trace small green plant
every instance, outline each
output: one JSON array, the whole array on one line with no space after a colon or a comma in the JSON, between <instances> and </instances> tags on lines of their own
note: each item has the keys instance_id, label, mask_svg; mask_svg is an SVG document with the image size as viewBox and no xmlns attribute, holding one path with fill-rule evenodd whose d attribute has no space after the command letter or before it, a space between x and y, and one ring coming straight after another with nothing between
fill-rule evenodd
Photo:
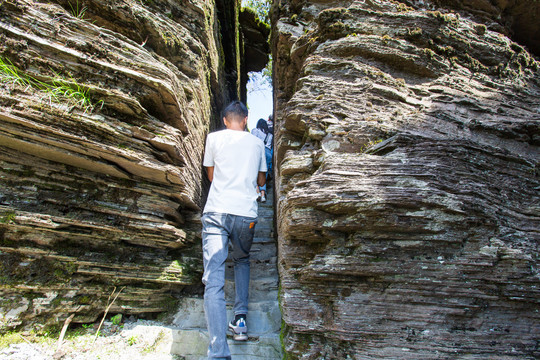
<instances>
[{"instance_id":1,"label":"small green plant","mask_svg":"<svg viewBox=\"0 0 540 360\"><path fill-rule=\"evenodd\" d=\"M383 139L377 139L379 140L374 140L370 141L362 146L360 150L361 153L365 153L368 149L377 144L383 141Z\"/></svg>"},{"instance_id":2,"label":"small green plant","mask_svg":"<svg viewBox=\"0 0 540 360\"><path fill-rule=\"evenodd\" d=\"M130 336L127 340L128 345L131 346L135 345L138 341L138 337L135 335L131 335L133 336Z\"/></svg>"},{"instance_id":3,"label":"small green plant","mask_svg":"<svg viewBox=\"0 0 540 360\"><path fill-rule=\"evenodd\" d=\"M89 90L78 84L76 80L72 78L68 80L63 79L58 73L53 71L54 78L48 82L42 81L23 73L9 60L0 57L0 78L4 83L8 83L31 87L44 92L48 96L50 101L62 102L66 98L70 103L83 109L85 113L93 110L99 104L103 105L103 101L101 100L94 104L89 94Z\"/></svg>"},{"instance_id":4,"label":"small green plant","mask_svg":"<svg viewBox=\"0 0 540 360\"><path fill-rule=\"evenodd\" d=\"M113 325L120 325L120 324L122 320L122 314L118 314L114 316L111 319Z\"/></svg>"},{"instance_id":5,"label":"small green plant","mask_svg":"<svg viewBox=\"0 0 540 360\"><path fill-rule=\"evenodd\" d=\"M84 15L87 9L87 7L83 7L80 5L78 0L74 3L76 4L72 4L71 2L68 3L71 9L71 11L72 15L80 19L84 19Z\"/></svg>"},{"instance_id":6,"label":"small green plant","mask_svg":"<svg viewBox=\"0 0 540 360\"><path fill-rule=\"evenodd\" d=\"M31 85L30 82L21 75L19 69L15 66L9 60L5 60L0 56L0 77L2 80L2 82L8 83L12 83L24 86L27 85Z\"/></svg>"}]
</instances>

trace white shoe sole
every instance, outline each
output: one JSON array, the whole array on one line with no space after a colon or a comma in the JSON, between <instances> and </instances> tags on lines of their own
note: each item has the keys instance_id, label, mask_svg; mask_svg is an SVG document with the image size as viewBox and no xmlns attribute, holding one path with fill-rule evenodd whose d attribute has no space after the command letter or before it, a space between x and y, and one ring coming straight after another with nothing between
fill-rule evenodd
<instances>
[{"instance_id":1,"label":"white shoe sole","mask_svg":"<svg viewBox=\"0 0 540 360\"><path fill-rule=\"evenodd\" d=\"M234 328L230 323L229 325L229 330L231 330L233 334L233 339L236 341L247 341L248 339L247 333L241 334L237 334L234 329Z\"/></svg>"},{"instance_id":2,"label":"white shoe sole","mask_svg":"<svg viewBox=\"0 0 540 360\"><path fill-rule=\"evenodd\" d=\"M237 341L246 341L248 340L248 336L245 334L234 334L233 337L234 340Z\"/></svg>"}]
</instances>

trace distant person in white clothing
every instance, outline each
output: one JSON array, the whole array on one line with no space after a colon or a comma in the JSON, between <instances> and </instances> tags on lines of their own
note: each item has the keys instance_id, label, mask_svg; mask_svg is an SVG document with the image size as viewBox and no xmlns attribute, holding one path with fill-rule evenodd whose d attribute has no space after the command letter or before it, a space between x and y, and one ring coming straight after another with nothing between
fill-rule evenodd
<instances>
[{"instance_id":1,"label":"distant person in white clothing","mask_svg":"<svg viewBox=\"0 0 540 360\"><path fill-rule=\"evenodd\" d=\"M256 128L253 129L251 133L256 136L264 142L265 148L265 155L267 167L267 174L272 171L272 154L273 134L269 130L267 121L262 118L258 120ZM259 187L260 193L260 198L259 198L261 202L266 202L266 193L267 187L265 182L264 186Z\"/></svg>"},{"instance_id":2,"label":"distant person in white clothing","mask_svg":"<svg viewBox=\"0 0 540 360\"><path fill-rule=\"evenodd\" d=\"M226 129L211 133L207 137L203 164L206 168L211 185L207 201L203 212L202 225L204 272L202 281L205 285L204 304L209 336L208 359L232 359L226 338L227 326L232 331L234 340L244 341L248 339L246 322L248 307L250 272L249 254L253 239L258 209L256 187L265 185L267 169L265 155L265 147L262 141L245 130L247 122L248 110L240 101L234 101L224 109L223 118ZM228 254L229 240L232 245L234 266L236 296L233 310L235 317L228 325L224 292L225 276L225 264Z\"/></svg>"}]
</instances>

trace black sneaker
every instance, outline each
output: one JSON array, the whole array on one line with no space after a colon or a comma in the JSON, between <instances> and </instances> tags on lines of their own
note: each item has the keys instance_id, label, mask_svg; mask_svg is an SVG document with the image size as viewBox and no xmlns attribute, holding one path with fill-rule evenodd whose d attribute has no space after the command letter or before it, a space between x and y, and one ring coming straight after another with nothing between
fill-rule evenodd
<instances>
[{"instance_id":1,"label":"black sneaker","mask_svg":"<svg viewBox=\"0 0 540 360\"><path fill-rule=\"evenodd\" d=\"M235 323L234 320L229 323L229 330L231 330L233 334L233 339L237 341L246 341L248 340L247 331L247 327L245 318L240 317Z\"/></svg>"}]
</instances>

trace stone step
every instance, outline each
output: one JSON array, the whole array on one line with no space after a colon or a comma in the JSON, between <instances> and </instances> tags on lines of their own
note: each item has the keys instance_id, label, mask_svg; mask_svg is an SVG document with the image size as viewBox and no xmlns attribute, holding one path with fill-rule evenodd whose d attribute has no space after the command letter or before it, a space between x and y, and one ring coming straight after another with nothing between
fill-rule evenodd
<instances>
[{"instance_id":1,"label":"stone step","mask_svg":"<svg viewBox=\"0 0 540 360\"><path fill-rule=\"evenodd\" d=\"M273 227L266 226L264 227L260 227L256 228L254 237L258 237L262 238L266 237L272 240L273 240L274 236L274 231Z\"/></svg>"},{"instance_id":2,"label":"stone step","mask_svg":"<svg viewBox=\"0 0 540 360\"><path fill-rule=\"evenodd\" d=\"M259 212L258 219L257 227L260 227L264 224L269 226L273 226L273 217L271 216L265 216Z\"/></svg>"},{"instance_id":3,"label":"stone step","mask_svg":"<svg viewBox=\"0 0 540 360\"><path fill-rule=\"evenodd\" d=\"M278 279L274 277L267 277L265 278L251 278L250 282L249 299L250 302L267 301L272 301L277 299L278 293ZM226 301L230 303L234 303L235 284L232 278L230 279L226 279L225 283L225 287Z\"/></svg>"},{"instance_id":4,"label":"stone step","mask_svg":"<svg viewBox=\"0 0 540 360\"><path fill-rule=\"evenodd\" d=\"M258 222L255 228L255 233L256 233L260 230L265 230L265 231L274 229L274 226L273 219L269 218L259 217L258 220Z\"/></svg>"},{"instance_id":5,"label":"stone step","mask_svg":"<svg viewBox=\"0 0 540 360\"><path fill-rule=\"evenodd\" d=\"M247 341L241 342L228 339L228 343L232 358L236 360L281 360L282 358L280 339L279 335L273 334L269 334L255 338L251 338ZM173 341L170 352L173 354L181 355L185 360L206 360L208 337L207 331L195 329L193 330L173 330Z\"/></svg>"},{"instance_id":6,"label":"stone step","mask_svg":"<svg viewBox=\"0 0 540 360\"><path fill-rule=\"evenodd\" d=\"M256 260L250 262L250 279L253 280L258 278L267 277L273 277L278 278L278 272L274 258L273 264L270 260L262 261ZM234 272L232 260L228 260L226 263L225 275L226 279L234 279Z\"/></svg>"},{"instance_id":7,"label":"stone step","mask_svg":"<svg viewBox=\"0 0 540 360\"><path fill-rule=\"evenodd\" d=\"M267 242L265 243L253 243L250 253L250 258L253 262L253 260L269 260L276 257L276 243Z\"/></svg>"},{"instance_id":8,"label":"stone step","mask_svg":"<svg viewBox=\"0 0 540 360\"><path fill-rule=\"evenodd\" d=\"M249 337L253 339L271 334L279 334L281 326L281 314L277 300L272 301L266 301L250 302L248 306L248 311L247 324ZM206 331L206 320L203 307L204 301L202 298L186 298L181 301L179 309L172 323L175 328L179 330L191 330ZM227 317L230 321L234 316L232 309L233 303L227 303Z\"/></svg>"},{"instance_id":9,"label":"stone step","mask_svg":"<svg viewBox=\"0 0 540 360\"><path fill-rule=\"evenodd\" d=\"M274 238L266 237L261 237L255 236L253 240L253 243L274 243L275 245L275 241Z\"/></svg>"},{"instance_id":10,"label":"stone step","mask_svg":"<svg viewBox=\"0 0 540 360\"><path fill-rule=\"evenodd\" d=\"M274 213L273 208L259 205L258 212L258 217L261 218L269 219L273 219Z\"/></svg>"}]
</instances>

